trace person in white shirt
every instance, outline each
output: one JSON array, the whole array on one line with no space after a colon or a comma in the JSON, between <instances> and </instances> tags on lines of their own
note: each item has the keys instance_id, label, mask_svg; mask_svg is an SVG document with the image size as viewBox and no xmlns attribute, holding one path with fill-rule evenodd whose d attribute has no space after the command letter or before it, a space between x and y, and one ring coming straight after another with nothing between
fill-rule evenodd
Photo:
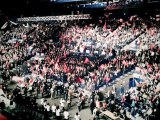
<instances>
[{"instance_id":1,"label":"person in white shirt","mask_svg":"<svg viewBox=\"0 0 160 120\"><path fill-rule=\"evenodd\" d=\"M48 102L45 108L49 116L51 113L51 108L49 104Z\"/></svg>"},{"instance_id":2,"label":"person in white shirt","mask_svg":"<svg viewBox=\"0 0 160 120\"><path fill-rule=\"evenodd\" d=\"M56 104L53 104L51 109L53 113L54 118L56 115Z\"/></svg>"},{"instance_id":3,"label":"person in white shirt","mask_svg":"<svg viewBox=\"0 0 160 120\"><path fill-rule=\"evenodd\" d=\"M75 116L74 115L75 120L81 120L80 115L79 116L78 111Z\"/></svg>"},{"instance_id":4,"label":"person in white shirt","mask_svg":"<svg viewBox=\"0 0 160 120\"><path fill-rule=\"evenodd\" d=\"M44 103L44 98L42 98L41 101L41 105L45 104Z\"/></svg>"},{"instance_id":5,"label":"person in white shirt","mask_svg":"<svg viewBox=\"0 0 160 120\"><path fill-rule=\"evenodd\" d=\"M47 113L48 112L50 112L50 107L49 102L46 106Z\"/></svg>"},{"instance_id":6,"label":"person in white shirt","mask_svg":"<svg viewBox=\"0 0 160 120\"><path fill-rule=\"evenodd\" d=\"M61 120L61 111L59 107L60 106L57 106L56 111L56 120Z\"/></svg>"},{"instance_id":7,"label":"person in white shirt","mask_svg":"<svg viewBox=\"0 0 160 120\"><path fill-rule=\"evenodd\" d=\"M65 100L61 98L60 103L61 108L64 109L64 106Z\"/></svg>"},{"instance_id":8,"label":"person in white shirt","mask_svg":"<svg viewBox=\"0 0 160 120\"><path fill-rule=\"evenodd\" d=\"M105 55L107 53L103 50L102 49L101 55Z\"/></svg>"},{"instance_id":9,"label":"person in white shirt","mask_svg":"<svg viewBox=\"0 0 160 120\"><path fill-rule=\"evenodd\" d=\"M99 108L100 107L100 103L97 99L96 101L96 107Z\"/></svg>"},{"instance_id":10,"label":"person in white shirt","mask_svg":"<svg viewBox=\"0 0 160 120\"><path fill-rule=\"evenodd\" d=\"M66 109L63 114L64 116L64 120L69 120L69 113Z\"/></svg>"},{"instance_id":11,"label":"person in white shirt","mask_svg":"<svg viewBox=\"0 0 160 120\"><path fill-rule=\"evenodd\" d=\"M54 96L54 87L52 85L52 88L50 90L51 96L51 100Z\"/></svg>"},{"instance_id":12,"label":"person in white shirt","mask_svg":"<svg viewBox=\"0 0 160 120\"><path fill-rule=\"evenodd\" d=\"M95 107L93 111L93 118L97 117L96 116L97 108Z\"/></svg>"},{"instance_id":13,"label":"person in white shirt","mask_svg":"<svg viewBox=\"0 0 160 120\"><path fill-rule=\"evenodd\" d=\"M47 101L45 99L43 103L44 108L46 108L47 104Z\"/></svg>"}]
</instances>

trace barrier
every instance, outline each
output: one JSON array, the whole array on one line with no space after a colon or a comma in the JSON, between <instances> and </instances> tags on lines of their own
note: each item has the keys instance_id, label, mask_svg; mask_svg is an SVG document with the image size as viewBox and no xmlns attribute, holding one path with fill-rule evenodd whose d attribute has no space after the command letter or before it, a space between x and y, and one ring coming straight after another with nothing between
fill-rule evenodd
<instances>
[{"instance_id":1,"label":"barrier","mask_svg":"<svg viewBox=\"0 0 160 120\"><path fill-rule=\"evenodd\" d=\"M82 14L80 15L70 15L56 16L52 16L38 17L30 17L18 18L17 21L20 22L30 22L45 21L52 21L67 20L74 20L87 19L91 19L90 14Z\"/></svg>"},{"instance_id":2,"label":"barrier","mask_svg":"<svg viewBox=\"0 0 160 120\"><path fill-rule=\"evenodd\" d=\"M18 112L20 112L24 110L25 110L27 114L35 120L46 120L44 115L38 112L33 110L28 107L19 105L20 104L16 104L16 108Z\"/></svg>"},{"instance_id":3,"label":"barrier","mask_svg":"<svg viewBox=\"0 0 160 120\"><path fill-rule=\"evenodd\" d=\"M129 81L129 88L138 86L140 83L144 81L143 79L139 78L138 78L132 77L134 78L130 78Z\"/></svg>"}]
</instances>

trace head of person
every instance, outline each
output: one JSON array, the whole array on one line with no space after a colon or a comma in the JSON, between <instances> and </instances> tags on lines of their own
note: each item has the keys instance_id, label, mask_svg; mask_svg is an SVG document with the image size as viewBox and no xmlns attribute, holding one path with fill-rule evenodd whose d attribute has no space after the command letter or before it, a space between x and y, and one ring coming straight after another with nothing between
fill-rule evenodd
<instances>
[{"instance_id":1,"label":"head of person","mask_svg":"<svg viewBox=\"0 0 160 120\"><path fill-rule=\"evenodd\" d=\"M76 115L78 115L78 112L76 112Z\"/></svg>"}]
</instances>

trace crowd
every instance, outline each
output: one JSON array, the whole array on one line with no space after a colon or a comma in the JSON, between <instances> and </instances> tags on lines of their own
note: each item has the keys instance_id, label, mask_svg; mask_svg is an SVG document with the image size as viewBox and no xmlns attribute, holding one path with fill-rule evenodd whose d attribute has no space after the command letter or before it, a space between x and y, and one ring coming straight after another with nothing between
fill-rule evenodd
<instances>
[{"instance_id":1,"label":"crowd","mask_svg":"<svg viewBox=\"0 0 160 120\"><path fill-rule=\"evenodd\" d=\"M135 89L131 89L123 94L121 99L119 101L115 96L114 100L116 101L110 101L108 104L109 109L113 112L119 113L121 117L125 119L127 117L133 119L140 119L139 116L143 118L150 119L158 119L159 113L159 99L159 58L158 60L159 54L159 44L158 42L160 38L159 37L159 26L155 27L155 25L154 25L144 33L140 36L136 42L140 44L137 44L137 46L142 49L141 50L137 52L135 57L137 62L136 66L136 71L146 77L145 78L144 82L140 82Z\"/></svg>"},{"instance_id":2,"label":"crowd","mask_svg":"<svg viewBox=\"0 0 160 120\"><path fill-rule=\"evenodd\" d=\"M155 26L148 27L142 18L137 16L133 16L125 22L123 19L115 20L113 25L108 26L108 23L96 25L84 21L76 22L78 21L46 23L31 23L26 26L21 24L2 34L0 38L0 55L1 59L0 62L2 82L8 83L14 76L24 77L23 81L18 81L18 84L11 94L10 99L17 103L17 106L24 106L20 109L25 113L29 113L35 119L48 119L52 116L58 120L63 119L68 120L70 116L69 110L72 106L72 99L77 98L77 106L79 113L88 104L94 119L98 120L100 117L101 110L108 110L114 113L124 119L129 118L135 118L139 117L144 118L148 117L157 119L160 106L159 97L159 72L160 74L159 65L159 41L160 37L158 24L152 23ZM145 83L141 83L136 89L127 91L119 98L117 97L115 88L107 94L103 94L98 90L103 86L107 87L109 83L125 73L137 67L138 67L140 72L144 75L148 75L148 78L153 78L145 80ZM144 45L147 45L147 49L143 49L137 52L129 50L122 50L123 47L133 42L136 41L138 49L144 48ZM59 103L51 105L44 98L49 96L53 100L56 98L62 97ZM77 112L74 117L76 120L80 120L80 116ZM42 98L40 105L36 103L36 98ZM28 116L24 116L28 119L31 118ZM103 93L106 93L105 89L103 89ZM34 113L29 112L33 109ZM23 87L19 85L23 83ZM87 94L85 90L89 91ZM146 113L151 111L151 113Z\"/></svg>"}]
</instances>

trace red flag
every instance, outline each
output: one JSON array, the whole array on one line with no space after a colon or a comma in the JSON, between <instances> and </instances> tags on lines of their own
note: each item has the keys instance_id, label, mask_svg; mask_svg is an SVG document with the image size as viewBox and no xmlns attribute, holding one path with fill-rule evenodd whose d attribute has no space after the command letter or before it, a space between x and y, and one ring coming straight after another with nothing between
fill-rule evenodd
<instances>
[{"instance_id":1,"label":"red flag","mask_svg":"<svg viewBox=\"0 0 160 120\"><path fill-rule=\"evenodd\" d=\"M43 66L43 72L46 73L47 73L48 69L47 67Z\"/></svg>"},{"instance_id":2,"label":"red flag","mask_svg":"<svg viewBox=\"0 0 160 120\"><path fill-rule=\"evenodd\" d=\"M72 71L71 70L68 66L67 71L68 73Z\"/></svg>"},{"instance_id":3,"label":"red flag","mask_svg":"<svg viewBox=\"0 0 160 120\"><path fill-rule=\"evenodd\" d=\"M50 68L50 73L53 74L54 74L54 72L52 68Z\"/></svg>"},{"instance_id":4,"label":"red flag","mask_svg":"<svg viewBox=\"0 0 160 120\"><path fill-rule=\"evenodd\" d=\"M82 78L78 77L77 79L76 77L76 82L79 83L84 83L84 80Z\"/></svg>"},{"instance_id":5,"label":"red flag","mask_svg":"<svg viewBox=\"0 0 160 120\"><path fill-rule=\"evenodd\" d=\"M33 72L34 70L34 66L31 66L30 70Z\"/></svg>"},{"instance_id":6,"label":"red flag","mask_svg":"<svg viewBox=\"0 0 160 120\"><path fill-rule=\"evenodd\" d=\"M105 65L103 64L99 67L101 71L103 69L105 68Z\"/></svg>"},{"instance_id":7,"label":"red flag","mask_svg":"<svg viewBox=\"0 0 160 120\"><path fill-rule=\"evenodd\" d=\"M86 63L90 62L90 61L86 56L84 63Z\"/></svg>"},{"instance_id":8,"label":"red flag","mask_svg":"<svg viewBox=\"0 0 160 120\"><path fill-rule=\"evenodd\" d=\"M55 64L55 69L59 69L59 66L57 62Z\"/></svg>"},{"instance_id":9,"label":"red flag","mask_svg":"<svg viewBox=\"0 0 160 120\"><path fill-rule=\"evenodd\" d=\"M99 23L103 24L102 23L102 20L100 18Z\"/></svg>"},{"instance_id":10,"label":"red flag","mask_svg":"<svg viewBox=\"0 0 160 120\"><path fill-rule=\"evenodd\" d=\"M18 47L19 46L19 42L16 42L15 47Z\"/></svg>"},{"instance_id":11,"label":"red flag","mask_svg":"<svg viewBox=\"0 0 160 120\"><path fill-rule=\"evenodd\" d=\"M64 49L65 47L64 42L61 49Z\"/></svg>"},{"instance_id":12,"label":"red flag","mask_svg":"<svg viewBox=\"0 0 160 120\"><path fill-rule=\"evenodd\" d=\"M67 70L67 66L65 62L64 65L64 72L65 72L69 71Z\"/></svg>"},{"instance_id":13,"label":"red flag","mask_svg":"<svg viewBox=\"0 0 160 120\"><path fill-rule=\"evenodd\" d=\"M34 82L34 80L32 79L31 80L30 78L29 83L31 86Z\"/></svg>"},{"instance_id":14,"label":"red flag","mask_svg":"<svg viewBox=\"0 0 160 120\"><path fill-rule=\"evenodd\" d=\"M22 84L23 81L22 80L18 80L18 83L21 84Z\"/></svg>"},{"instance_id":15,"label":"red flag","mask_svg":"<svg viewBox=\"0 0 160 120\"><path fill-rule=\"evenodd\" d=\"M47 47L44 43L44 48L47 49Z\"/></svg>"},{"instance_id":16,"label":"red flag","mask_svg":"<svg viewBox=\"0 0 160 120\"><path fill-rule=\"evenodd\" d=\"M124 59L122 63L124 64L122 65L126 65L126 61Z\"/></svg>"},{"instance_id":17,"label":"red flag","mask_svg":"<svg viewBox=\"0 0 160 120\"><path fill-rule=\"evenodd\" d=\"M46 59L48 63L52 61L51 60L49 56L47 56Z\"/></svg>"},{"instance_id":18,"label":"red flag","mask_svg":"<svg viewBox=\"0 0 160 120\"><path fill-rule=\"evenodd\" d=\"M59 63L60 58L58 56L57 63Z\"/></svg>"},{"instance_id":19,"label":"red flag","mask_svg":"<svg viewBox=\"0 0 160 120\"><path fill-rule=\"evenodd\" d=\"M24 86L27 87L27 83L25 81Z\"/></svg>"},{"instance_id":20,"label":"red flag","mask_svg":"<svg viewBox=\"0 0 160 120\"><path fill-rule=\"evenodd\" d=\"M106 31L106 21L103 27L103 31Z\"/></svg>"},{"instance_id":21,"label":"red flag","mask_svg":"<svg viewBox=\"0 0 160 120\"><path fill-rule=\"evenodd\" d=\"M126 98L124 94L122 97L122 102L125 102Z\"/></svg>"},{"instance_id":22,"label":"red flag","mask_svg":"<svg viewBox=\"0 0 160 120\"><path fill-rule=\"evenodd\" d=\"M64 51L64 56L66 59L66 51Z\"/></svg>"},{"instance_id":23,"label":"red flag","mask_svg":"<svg viewBox=\"0 0 160 120\"><path fill-rule=\"evenodd\" d=\"M54 64L54 59L52 59L50 63L51 64L49 65Z\"/></svg>"},{"instance_id":24,"label":"red flag","mask_svg":"<svg viewBox=\"0 0 160 120\"><path fill-rule=\"evenodd\" d=\"M106 77L104 78L107 83L111 80L110 79L109 77Z\"/></svg>"}]
</instances>

